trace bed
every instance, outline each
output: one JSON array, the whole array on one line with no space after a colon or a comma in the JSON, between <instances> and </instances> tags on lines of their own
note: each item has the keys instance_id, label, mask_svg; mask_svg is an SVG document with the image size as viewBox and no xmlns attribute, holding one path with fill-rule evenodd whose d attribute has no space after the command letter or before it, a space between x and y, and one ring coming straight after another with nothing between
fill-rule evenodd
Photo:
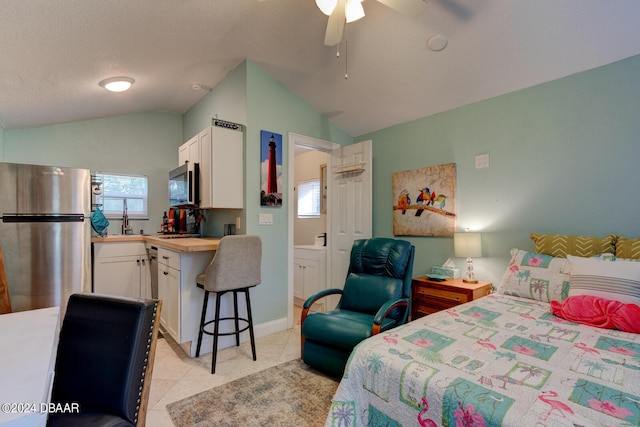
<instances>
[{"instance_id":1,"label":"bed","mask_svg":"<svg viewBox=\"0 0 640 427\"><path fill-rule=\"evenodd\" d=\"M511 261L496 292L478 300L427 316L365 340L354 349L332 403L325 426L385 425L391 426L640 426L640 334L612 328L610 312L601 317L578 311L579 322L569 320L569 302L614 295L616 307L637 307L640 288L640 263L622 259L634 244L640 254L640 240L625 239L624 251L616 250L617 236L594 238L589 251L584 252L578 236L560 236L569 239L578 239L579 251L568 244L559 253L548 235L533 235L536 251L512 250ZM596 327L585 324L596 318L606 327ZM566 307L557 317L551 311L552 307ZM635 318L628 324L640 328ZM589 264L590 270L579 263Z\"/></svg>"}]
</instances>

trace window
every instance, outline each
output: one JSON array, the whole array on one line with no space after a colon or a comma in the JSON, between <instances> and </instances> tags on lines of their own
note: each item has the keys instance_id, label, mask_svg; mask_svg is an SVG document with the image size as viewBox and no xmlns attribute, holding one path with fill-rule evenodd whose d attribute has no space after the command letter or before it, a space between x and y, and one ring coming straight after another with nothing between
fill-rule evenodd
<instances>
[{"instance_id":1,"label":"window","mask_svg":"<svg viewBox=\"0 0 640 427\"><path fill-rule=\"evenodd\" d=\"M311 217L320 217L320 179L315 179L317 180L303 181L298 183L298 218Z\"/></svg>"},{"instance_id":2,"label":"window","mask_svg":"<svg viewBox=\"0 0 640 427\"><path fill-rule=\"evenodd\" d=\"M124 204L126 199L127 212L130 219L148 219L148 177L143 175L129 175L98 172L95 175L98 182L102 180L102 194L96 196L96 204L101 205L103 212L107 218L122 218L124 211Z\"/></svg>"}]
</instances>

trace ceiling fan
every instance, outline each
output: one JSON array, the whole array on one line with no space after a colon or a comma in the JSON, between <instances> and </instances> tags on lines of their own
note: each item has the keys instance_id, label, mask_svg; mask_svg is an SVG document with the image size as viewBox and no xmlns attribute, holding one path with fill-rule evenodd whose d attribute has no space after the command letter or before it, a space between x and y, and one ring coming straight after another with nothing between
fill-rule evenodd
<instances>
[{"instance_id":1,"label":"ceiling fan","mask_svg":"<svg viewBox=\"0 0 640 427\"><path fill-rule=\"evenodd\" d=\"M324 44L328 46L333 46L341 42L345 24L353 22L365 16L363 8L361 4L363 0L316 0L316 4L323 13L329 16L327 28L325 36ZM426 0L376 0L379 2L403 14L410 16L417 15L424 10Z\"/></svg>"}]
</instances>

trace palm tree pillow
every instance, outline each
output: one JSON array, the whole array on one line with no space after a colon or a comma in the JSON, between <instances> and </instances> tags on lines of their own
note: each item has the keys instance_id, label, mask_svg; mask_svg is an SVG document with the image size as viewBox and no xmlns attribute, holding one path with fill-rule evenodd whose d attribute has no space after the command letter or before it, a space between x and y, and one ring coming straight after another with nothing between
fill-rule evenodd
<instances>
[{"instance_id":1,"label":"palm tree pillow","mask_svg":"<svg viewBox=\"0 0 640 427\"><path fill-rule=\"evenodd\" d=\"M502 279L498 292L508 295L516 296L545 302L549 302L553 300L562 301L568 296L570 279L566 259L543 254L516 249L511 249L512 257Z\"/></svg>"}]
</instances>

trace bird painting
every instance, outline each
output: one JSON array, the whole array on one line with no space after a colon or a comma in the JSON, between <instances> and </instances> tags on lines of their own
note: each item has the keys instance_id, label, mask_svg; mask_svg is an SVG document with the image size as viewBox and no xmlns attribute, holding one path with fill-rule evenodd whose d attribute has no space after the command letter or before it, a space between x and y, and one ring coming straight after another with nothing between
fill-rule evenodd
<instances>
[{"instance_id":1,"label":"bird painting","mask_svg":"<svg viewBox=\"0 0 640 427\"><path fill-rule=\"evenodd\" d=\"M418 196L417 195L416 203L428 206L432 201L432 197L435 197L435 192L431 193L430 189L428 187L424 187L426 188L421 189Z\"/></svg>"},{"instance_id":2,"label":"bird painting","mask_svg":"<svg viewBox=\"0 0 640 427\"><path fill-rule=\"evenodd\" d=\"M402 210L402 212L403 216L406 212L406 209L410 206L411 202L410 196L408 191L405 188L401 193L398 199L398 205Z\"/></svg>"},{"instance_id":3,"label":"bird painting","mask_svg":"<svg viewBox=\"0 0 640 427\"><path fill-rule=\"evenodd\" d=\"M433 203L433 200L436 196L435 192L431 192L431 191L428 187L424 187L419 193L415 202L424 206L428 206ZM419 217L422 215L423 209L417 209L415 215L415 216Z\"/></svg>"},{"instance_id":4,"label":"bird painting","mask_svg":"<svg viewBox=\"0 0 640 427\"><path fill-rule=\"evenodd\" d=\"M439 194L433 198L432 204L434 205L437 203L440 205L438 206L440 209L444 209L447 196L442 194Z\"/></svg>"}]
</instances>

